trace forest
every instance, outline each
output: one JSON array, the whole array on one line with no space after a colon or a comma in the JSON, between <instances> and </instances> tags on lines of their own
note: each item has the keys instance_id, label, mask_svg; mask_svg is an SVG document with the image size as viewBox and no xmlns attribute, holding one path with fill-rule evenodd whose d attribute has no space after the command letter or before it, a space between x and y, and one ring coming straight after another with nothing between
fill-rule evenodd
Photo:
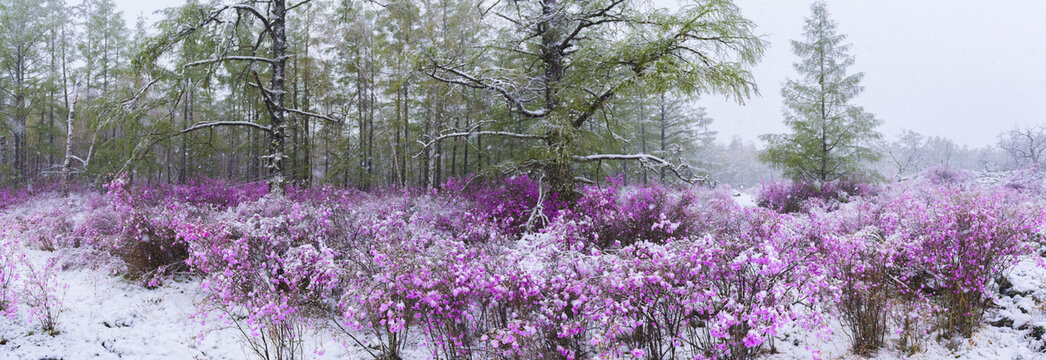
<instances>
[{"instance_id":1,"label":"forest","mask_svg":"<svg viewBox=\"0 0 1046 360\"><path fill-rule=\"evenodd\" d=\"M969 146L936 134L883 132L886 120L860 105L867 81L853 46L824 1L789 4L807 10L800 37L788 42L794 73L778 88L759 87L755 70L772 46L755 22L732 0L695 0L669 4L632 0L186 0L129 24L115 0L0 0L0 359L134 358L139 359L655 359L1046 358L1046 174L1046 123L1001 128L988 146ZM754 139L720 136L713 124L739 120L709 112L706 101L726 99L741 106L769 92L780 92L782 133L769 131Z\"/></svg>"}]
</instances>

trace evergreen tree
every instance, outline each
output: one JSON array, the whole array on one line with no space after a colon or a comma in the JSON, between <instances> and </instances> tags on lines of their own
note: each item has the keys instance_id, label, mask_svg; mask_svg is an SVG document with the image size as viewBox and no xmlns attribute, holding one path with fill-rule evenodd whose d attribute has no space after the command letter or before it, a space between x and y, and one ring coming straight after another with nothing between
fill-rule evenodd
<instances>
[{"instance_id":1,"label":"evergreen tree","mask_svg":"<svg viewBox=\"0 0 1046 360\"><path fill-rule=\"evenodd\" d=\"M874 172L866 170L864 165L878 159L879 154L871 148L871 141L881 137L876 128L882 122L861 107L849 103L863 91L863 73L848 74L847 70L855 61L849 53L851 45L843 43L847 36L836 33L836 23L830 19L824 2L816 2L811 6L812 16L807 19L804 29L806 42L792 41L793 52L803 60L793 65L801 76L798 80L788 80L781 92L785 102L785 122L793 131L789 134L768 134L760 137L769 144L760 157L764 161L784 170L785 176L804 181L827 181L850 177L874 176Z\"/></svg>"}]
</instances>

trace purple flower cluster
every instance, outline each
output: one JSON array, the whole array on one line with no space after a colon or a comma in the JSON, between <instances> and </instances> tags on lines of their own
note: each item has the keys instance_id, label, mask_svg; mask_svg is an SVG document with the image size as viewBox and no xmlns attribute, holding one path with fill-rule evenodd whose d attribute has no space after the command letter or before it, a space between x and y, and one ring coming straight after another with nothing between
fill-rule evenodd
<instances>
[{"instance_id":1,"label":"purple flower cluster","mask_svg":"<svg viewBox=\"0 0 1046 360\"><path fill-rule=\"evenodd\" d=\"M782 180L763 182L757 200L759 206L769 208L782 213L800 212L812 207L838 206L838 204L848 202L853 197L869 196L879 192L876 187L866 183L853 180L842 179L819 183Z\"/></svg>"}]
</instances>

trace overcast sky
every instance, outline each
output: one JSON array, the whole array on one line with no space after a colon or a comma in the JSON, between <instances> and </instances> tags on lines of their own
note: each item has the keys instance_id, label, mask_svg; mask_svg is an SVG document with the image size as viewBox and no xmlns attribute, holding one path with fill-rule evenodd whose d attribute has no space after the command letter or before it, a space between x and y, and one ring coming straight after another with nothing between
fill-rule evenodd
<instances>
[{"instance_id":1,"label":"overcast sky","mask_svg":"<svg viewBox=\"0 0 1046 360\"><path fill-rule=\"evenodd\" d=\"M972 146L994 145L998 133L1015 125L1046 123L1046 4L1045 0L828 0L828 9L840 32L848 36L856 62L851 71L865 71L865 91L855 102L885 121L882 131L891 138L906 128L928 135L941 135ZM736 135L751 141L762 133L787 131L782 122L780 88L786 78L796 76L792 66L797 59L791 52L789 40L801 38L804 19L809 15L809 1L777 0L736 0L746 17L758 24L757 33L764 35L771 45L754 73L761 95L747 101L744 106L715 97L705 97L700 103L715 120L713 125L723 143ZM139 15L150 17L155 10L180 4L181 0L115 0L132 27ZM657 4L674 5L677 0L654 0Z\"/></svg>"}]
</instances>

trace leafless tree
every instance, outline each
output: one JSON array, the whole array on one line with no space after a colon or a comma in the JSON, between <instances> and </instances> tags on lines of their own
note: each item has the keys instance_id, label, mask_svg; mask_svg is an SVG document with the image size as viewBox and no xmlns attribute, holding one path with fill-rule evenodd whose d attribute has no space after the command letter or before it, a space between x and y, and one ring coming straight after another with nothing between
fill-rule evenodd
<instances>
[{"instance_id":1,"label":"leafless tree","mask_svg":"<svg viewBox=\"0 0 1046 360\"><path fill-rule=\"evenodd\" d=\"M1039 166L1043 157L1043 153L1046 152L1046 127L1039 125L1033 126L1017 126L999 135L998 146L1010 154L1015 164L1019 167Z\"/></svg>"}]
</instances>

